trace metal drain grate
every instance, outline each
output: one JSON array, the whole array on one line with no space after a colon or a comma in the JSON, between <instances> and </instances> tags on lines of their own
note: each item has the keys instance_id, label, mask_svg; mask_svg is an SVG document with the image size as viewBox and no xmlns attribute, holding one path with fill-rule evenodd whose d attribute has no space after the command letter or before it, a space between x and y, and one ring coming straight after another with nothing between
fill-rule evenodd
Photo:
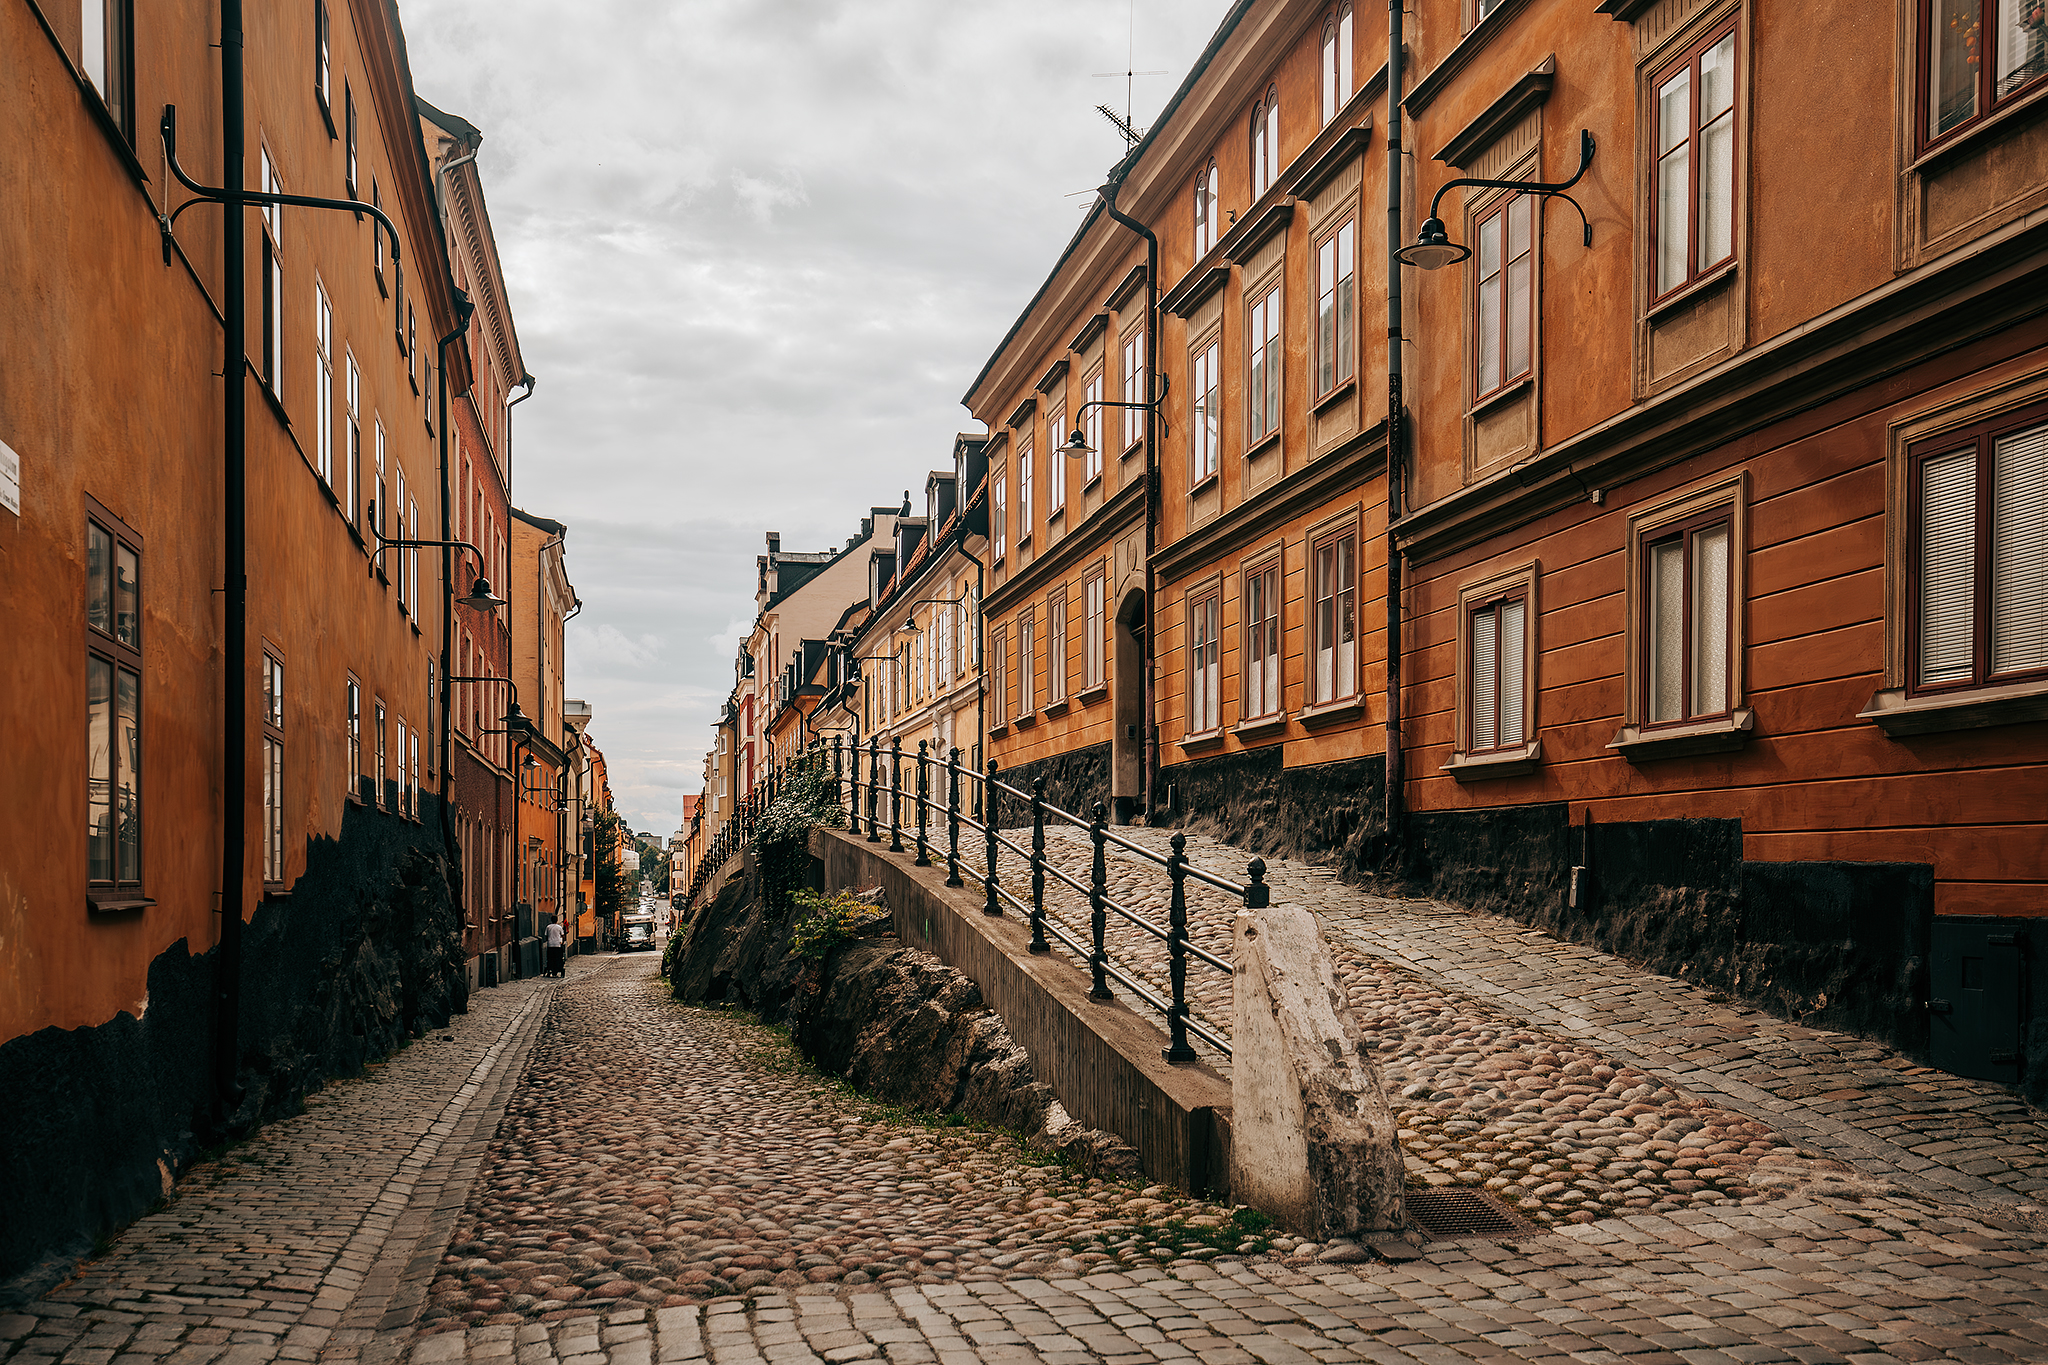
<instances>
[{"instance_id":1,"label":"metal drain grate","mask_svg":"<svg viewBox=\"0 0 2048 1365\"><path fill-rule=\"evenodd\" d=\"M1408 1191L1406 1198L1408 1213L1429 1239L1442 1241L1460 1238L1522 1235L1535 1229L1499 1203L1478 1192L1464 1189L1436 1188Z\"/></svg>"}]
</instances>

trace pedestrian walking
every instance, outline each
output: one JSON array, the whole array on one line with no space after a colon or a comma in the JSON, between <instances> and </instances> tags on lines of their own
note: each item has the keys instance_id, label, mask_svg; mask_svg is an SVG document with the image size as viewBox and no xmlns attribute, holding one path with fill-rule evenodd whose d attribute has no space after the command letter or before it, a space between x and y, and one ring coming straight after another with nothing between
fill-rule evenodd
<instances>
[{"instance_id":1,"label":"pedestrian walking","mask_svg":"<svg viewBox=\"0 0 2048 1365\"><path fill-rule=\"evenodd\" d=\"M545 932L545 943L547 955L547 965L546 974L554 976L565 976L564 957L565 931L560 919L549 922Z\"/></svg>"}]
</instances>

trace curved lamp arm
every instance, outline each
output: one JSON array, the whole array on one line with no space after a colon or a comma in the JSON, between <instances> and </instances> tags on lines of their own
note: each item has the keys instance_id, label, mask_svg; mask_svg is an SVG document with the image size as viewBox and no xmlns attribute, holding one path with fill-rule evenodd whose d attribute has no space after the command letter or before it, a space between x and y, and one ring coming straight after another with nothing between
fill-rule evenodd
<instances>
[{"instance_id":1,"label":"curved lamp arm","mask_svg":"<svg viewBox=\"0 0 2048 1365\"><path fill-rule=\"evenodd\" d=\"M171 230L177 218L187 209L201 203L271 204L340 210L370 215L381 222L390 236L393 262L397 263L401 256L398 227L380 207L356 200L219 188L202 185L187 174L178 161L176 147L176 105L165 105L160 125L167 163L175 178L196 196L159 220L167 263L171 244Z\"/></svg>"}]
</instances>

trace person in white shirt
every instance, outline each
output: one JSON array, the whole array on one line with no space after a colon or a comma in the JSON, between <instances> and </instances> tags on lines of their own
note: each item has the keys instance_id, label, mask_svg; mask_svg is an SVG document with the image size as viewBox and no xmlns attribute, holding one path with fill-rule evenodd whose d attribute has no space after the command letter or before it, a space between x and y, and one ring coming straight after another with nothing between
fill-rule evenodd
<instances>
[{"instance_id":1,"label":"person in white shirt","mask_svg":"<svg viewBox=\"0 0 2048 1365\"><path fill-rule=\"evenodd\" d=\"M547 957L546 975L565 976L564 957L565 929L558 918L548 924L545 931L545 942Z\"/></svg>"}]
</instances>

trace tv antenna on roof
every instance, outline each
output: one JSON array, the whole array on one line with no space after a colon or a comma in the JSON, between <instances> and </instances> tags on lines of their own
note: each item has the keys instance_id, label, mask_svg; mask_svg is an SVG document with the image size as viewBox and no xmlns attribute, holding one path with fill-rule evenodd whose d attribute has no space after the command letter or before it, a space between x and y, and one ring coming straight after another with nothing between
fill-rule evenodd
<instances>
[{"instance_id":1,"label":"tv antenna on roof","mask_svg":"<svg viewBox=\"0 0 2048 1365\"><path fill-rule=\"evenodd\" d=\"M1099 112L1114 125L1125 138L1127 149L1143 139L1144 131L1135 127L1131 116L1134 85L1136 75L1154 76L1171 74L1165 70L1138 71L1134 69L1134 20L1135 0L1130 0L1127 16L1127 69L1122 72L1092 73L1093 78L1112 78L1121 74L1127 81L1126 108L1121 117L1109 106L1102 104L1096 106Z\"/></svg>"}]
</instances>

